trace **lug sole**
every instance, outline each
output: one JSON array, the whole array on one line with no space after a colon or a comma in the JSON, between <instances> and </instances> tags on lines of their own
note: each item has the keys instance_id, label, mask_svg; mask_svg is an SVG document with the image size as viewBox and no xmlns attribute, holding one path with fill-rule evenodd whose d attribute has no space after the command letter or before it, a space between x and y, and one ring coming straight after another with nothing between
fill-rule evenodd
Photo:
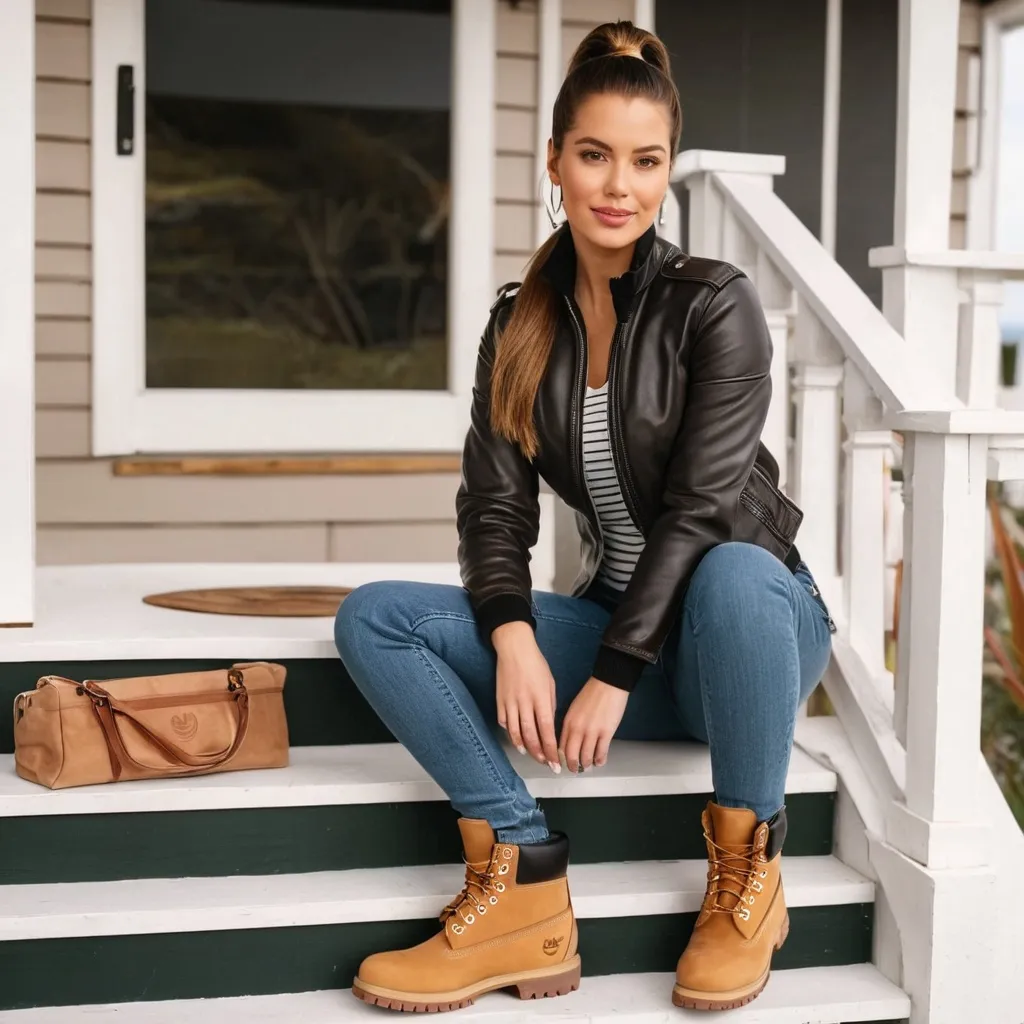
<instances>
[{"instance_id":1,"label":"lug sole","mask_svg":"<svg viewBox=\"0 0 1024 1024\"><path fill-rule=\"evenodd\" d=\"M673 1004L682 1008L706 1011L716 1011L738 1008L748 1004L758 997L766 986L770 976L771 967L770 963L764 974L751 985L724 992L711 992L688 989L678 984L674 985L672 997ZM790 922L788 912L784 918L774 945L774 950L781 949L789 934Z\"/></svg>"},{"instance_id":2,"label":"lug sole","mask_svg":"<svg viewBox=\"0 0 1024 1024\"><path fill-rule=\"evenodd\" d=\"M369 1004L395 1011L429 1013L450 1011L472 1005L479 996L503 989L514 988L520 999L534 999L566 995L579 988L581 975L581 958L577 955L559 965L555 973L550 969L521 972L484 979L474 985L448 992L434 993L403 992L367 984L356 977L352 991L357 998Z\"/></svg>"}]
</instances>

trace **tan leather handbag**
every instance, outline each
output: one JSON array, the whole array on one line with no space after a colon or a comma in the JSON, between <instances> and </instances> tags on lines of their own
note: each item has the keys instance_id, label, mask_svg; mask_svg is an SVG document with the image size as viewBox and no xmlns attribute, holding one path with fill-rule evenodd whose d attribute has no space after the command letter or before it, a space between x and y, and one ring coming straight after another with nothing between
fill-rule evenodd
<instances>
[{"instance_id":1,"label":"tan leather handbag","mask_svg":"<svg viewBox=\"0 0 1024 1024\"><path fill-rule=\"evenodd\" d=\"M35 689L17 695L14 704L15 765L19 777L55 789L128 780L186 776L238 770L287 766L289 758L289 741L283 699L286 670L279 664L257 662L236 664L229 669L81 682L50 675L40 678Z\"/></svg>"}]
</instances>

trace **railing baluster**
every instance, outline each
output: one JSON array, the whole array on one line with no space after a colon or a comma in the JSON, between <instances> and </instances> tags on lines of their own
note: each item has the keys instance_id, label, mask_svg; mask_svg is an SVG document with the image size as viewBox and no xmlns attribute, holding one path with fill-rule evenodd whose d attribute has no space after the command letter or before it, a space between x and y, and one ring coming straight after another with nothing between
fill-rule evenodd
<instances>
[{"instance_id":1,"label":"railing baluster","mask_svg":"<svg viewBox=\"0 0 1024 1024\"><path fill-rule=\"evenodd\" d=\"M849 639L873 674L884 673L885 627L884 621L885 595L885 490L887 483L886 458L892 442L891 432L873 427L880 417L882 405L873 397L862 376L847 361L843 389L843 421L846 427L843 520L842 568L844 609Z\"/></svg>"}]
</instances>

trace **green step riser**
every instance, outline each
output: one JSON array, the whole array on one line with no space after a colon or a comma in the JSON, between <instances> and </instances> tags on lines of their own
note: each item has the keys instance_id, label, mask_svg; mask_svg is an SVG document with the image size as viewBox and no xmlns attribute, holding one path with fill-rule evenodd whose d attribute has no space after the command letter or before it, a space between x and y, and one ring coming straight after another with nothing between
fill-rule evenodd
<instances>
[{"instance_id":1,"label":"green step riser","mask_svg":"<svg viewBox=\"0 0 1024 1024\"><path fill-rule=\"evenodd\" d=\"M375 951L410 946L430 936L438 927L435 921L401 921L322 926L109 937L0 942L0 1009L97 1003L202 998L344 988L349 986L362 958ZM586 919L579 921L579 942L585 975L672 971L686 943L696 914L628 918ZM872 905L792 908L790 938L772 962L775 969L867 963L871 956Z\"/></svg>"},{"instance_id":2,"label":"green step riser","mask_svg":"<svg viewBox=\"0 0 1024 1024\"><path fill-rule=\"evenodd\" d=\"M284 694L291 746L392 742L393 737L362 697L338 659L300 659L280 661L289 670ZM77 680L87 678L100 679L162 674L228 667L234 661L247 660L244 654L235 659L185 660L150 660L99 662L0 663L0 754L13 752L13 716L9 712L16 694L33 689L41 675L58 675Z\"/></svg>"},{"instance_id":3,"label":"green step riser","mask_svg":"<svg viewBox=\"0 0 1024 1024\"><path fill-rule=\"evenodd\" d=\"M462 862L455 813L443 802L404 803L169 812L14 817L3 820L4 839L0 846L0 885L111 880L135 878L273 874ZM699 822L706 795L554 799L542 803L552 829L565 831L571 839L573 862L587 863L707 857ZM787 857L831 854L834 793L793 794L787 801L789 828L785 849Z\"/></svg>"}]
</instances>

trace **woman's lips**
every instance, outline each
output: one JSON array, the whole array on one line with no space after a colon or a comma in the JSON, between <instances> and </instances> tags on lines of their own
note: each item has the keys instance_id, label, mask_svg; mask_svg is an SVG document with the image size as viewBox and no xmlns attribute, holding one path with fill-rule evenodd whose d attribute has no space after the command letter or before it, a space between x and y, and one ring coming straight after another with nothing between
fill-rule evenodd
<instances>
[{"instance_id":1,"label":"woman's lips","mask_svg":"<svg viewBox=\"0 0 1024 1024\"><path fill-rule=\"evenodd\" d=\"M597 219L606 226L616 228L621 227L628 223L634 215L632 211L604 207L591 209Z\"/></svg>"}]
</instances>

